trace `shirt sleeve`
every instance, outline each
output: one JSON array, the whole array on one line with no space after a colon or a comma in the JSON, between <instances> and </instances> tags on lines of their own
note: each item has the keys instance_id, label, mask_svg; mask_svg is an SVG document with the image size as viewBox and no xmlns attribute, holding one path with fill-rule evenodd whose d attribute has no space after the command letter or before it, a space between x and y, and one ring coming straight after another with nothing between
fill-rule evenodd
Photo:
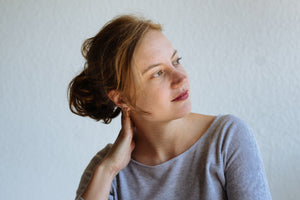
<instances>
[{"instance_id":1,"label":"shirt sleeve","mask_svg":"<svg viewBox=\"0 0 300 200\"><path fill-rule=\"evenodd\" d=\"M236 117L232 116L227 124L227 131L225 141L223 145L224 159L225 165L225 177L226 181L225 186L226 193L229 200L271 200L272 198L270 193L268 184L264 168L262 159L254 136L252 131L245 122Z\"/></svg>"},{"instance_id":2,"label":"shirt sleeve","mask_svg":"<svg viewBox=\"0 0 300 200\"><path fill-rule=\"evenodd\" d=\"M100 151L95 155L86 168L82 176L81 177L80 183L77 190L75 200L85 200L81 197L82 195L89 183L93 174L95 168L105 156L109 151L112 145L113 144L108 144L105 148ZM109 199L109 200L113 200L114 199L112 194L110 192Z\"/></svg>"}]
</instances>

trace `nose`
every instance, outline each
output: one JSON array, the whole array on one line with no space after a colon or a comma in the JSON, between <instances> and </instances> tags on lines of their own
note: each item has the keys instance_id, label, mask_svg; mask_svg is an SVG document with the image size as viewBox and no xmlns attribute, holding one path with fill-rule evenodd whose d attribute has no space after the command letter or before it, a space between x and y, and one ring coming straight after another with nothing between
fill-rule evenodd
<instances>
[{"instance_id":1,"label":"nose","mask_svg":"<svg viewBox=\"0 0 300 200\"><path fill-rule=\"evenodd\" d=\"M187 74L183 71L181 71L175 68L175 69L172 70L171 75L171 87L173 88L177 88L181 86L185 83L186 83L188 79Z\"/></svg>"}]
</instances>

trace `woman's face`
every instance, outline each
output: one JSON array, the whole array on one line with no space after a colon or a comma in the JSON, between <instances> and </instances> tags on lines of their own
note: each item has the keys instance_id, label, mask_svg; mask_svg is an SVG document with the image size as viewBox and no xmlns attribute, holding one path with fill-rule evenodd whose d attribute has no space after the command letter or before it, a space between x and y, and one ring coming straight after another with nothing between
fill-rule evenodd
<instances>
[{"instance_id":1,"label":"woman's face","mask_svg":"<svg viewBox=\"0 0 300 200\"><path fill-rule=\"evenodd\" d=\"M136 47L133 57L133 64L141 78L139 83L136 86L137 90L136 97L136 107L147 113L136 111L132 111L140 117L141 117L151 121L166 121L182 117L188 114L191 110L191 104L189 96L189 81L186 72L180 62L180 58L170 42L160 31L152 30L146 33L144 37Z\"/></svg>"}]
</instances>

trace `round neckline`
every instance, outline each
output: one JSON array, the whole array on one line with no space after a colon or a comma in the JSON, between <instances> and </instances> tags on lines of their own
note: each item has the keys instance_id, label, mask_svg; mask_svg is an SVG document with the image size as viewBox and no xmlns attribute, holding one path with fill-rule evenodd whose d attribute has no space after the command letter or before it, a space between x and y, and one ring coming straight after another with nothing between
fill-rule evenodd
<instances>
[{"instance_id":1,"label":"round neckline","mask_svg":"<svg viewBox=\"0 0 300 200\"><path fill-rule=\"evenodd\" d=\"M192 145L186 150L180 154L160 164L154 165L147 165L139 162L131 158L130 163L134 164L141 167L150 168L157 168L162 167L169 164L169 163L174 162L180 158L181 157L185 155L189 152L193 150L199 143L203 141L206 136L207 138L207 136L211 130L215 125L219 119L222 115L221 114L217 115L209 127L199 139Z\"/></svg>"}]
</instances>

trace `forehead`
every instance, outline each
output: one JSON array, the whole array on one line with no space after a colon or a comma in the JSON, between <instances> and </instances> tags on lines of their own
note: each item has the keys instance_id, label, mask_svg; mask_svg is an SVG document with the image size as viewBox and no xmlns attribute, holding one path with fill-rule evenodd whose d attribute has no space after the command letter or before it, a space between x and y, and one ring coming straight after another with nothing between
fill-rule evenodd
<instances>
[{"instance_id":1,"label":"forehead","mask_svg":"<svg viewBox=\"0 0 300 200\"><path fill-rule=\"evenodd\" d=\"M163 62L167 59L170 59L174 51L174 49L172 45L168 39L162 34L162 32L155 30L149 30L141 40L136 47L133 56L133 60L135 65L138 70L142 70L146 67L150 65L158 63Z\"/></svg>"}]
</instances>

